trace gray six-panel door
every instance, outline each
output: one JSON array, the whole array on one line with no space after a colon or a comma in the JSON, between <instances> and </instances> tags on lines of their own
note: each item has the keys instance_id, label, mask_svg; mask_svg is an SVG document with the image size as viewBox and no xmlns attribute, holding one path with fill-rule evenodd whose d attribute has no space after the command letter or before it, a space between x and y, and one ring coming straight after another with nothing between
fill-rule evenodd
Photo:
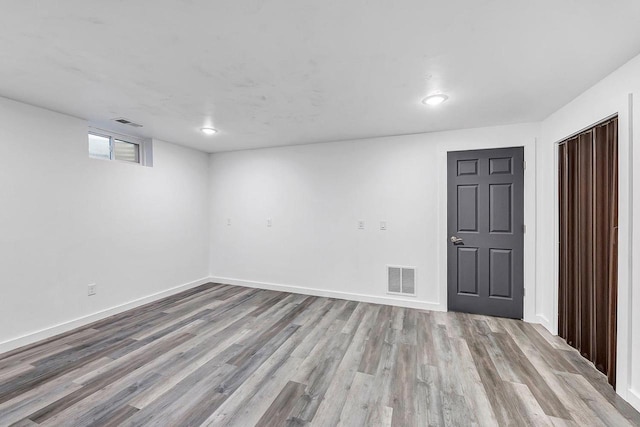
<instances>
[{"instance_id":1,"label":"gray six-panel door","mask_svg":"<svg viewBox=\"0 0 640 427\"><path fill-rule=\"evenodd\" d=\"M524 151L522 147L513 148L455 152L448 152L448 310L520 319L523 315L523 299L524 295L523 274L524 214Z\"/></svg>"}]
</instances>

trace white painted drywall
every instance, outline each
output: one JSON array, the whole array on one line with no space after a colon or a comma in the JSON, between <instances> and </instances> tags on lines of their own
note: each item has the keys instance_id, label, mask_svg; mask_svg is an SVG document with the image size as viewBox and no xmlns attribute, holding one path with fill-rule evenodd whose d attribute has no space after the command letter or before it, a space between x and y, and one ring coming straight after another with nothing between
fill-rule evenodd
<instances>
[{"instance_id":1,"label":"white painted drywall","mask_svg":"<svg viewBox=\"0 0 640 427\"><path fill-rule=\"evenodd\" d=\"M526 156L532 159L525 185L527 193L526 210L535 214L535 137L539 126L526 124L458 131L213 154L210 162L211 190L211 273L219 281L381 302L387 302L438 310L446 310L446 150L526 146ZM413 266L417 268L417 297L400 297L386 294L386 265ZM527 242L527 286L533 288L535 281L535 232ZM358 220L365 220L365 230L358 230ZM379 230L381 220L387 223L386 231ZM535 307L529 307L528 312L535 313ZM266 225L271 218L272 228Z\"/></svg>"},{"instance_id":2,"label":"white painted drywall","mask_svg":"<svg viewBox=\"0 0 640 427\"><path fill-rule=\"evenodd\" d=\"M555 142L617 112L620 125L619 301L618 334L618 393L640 409L640 272L640 172L640 147L640 120L640 55L537 125L512 126L363 140L297 147L214 154L211 158L211 273L232 283L355 297L388 303L393 298L385 294L384 265L389 264L412 265L418 267L418 307L446 309L446 177L444 168L447 150L475 149L523 145L529 166L525 178L525 220L528 230L525 242L525 320L543 323L553 333L557 333L557 178ZM634 115L629 117L629 94L634 94ZM388 221L388 231L378 231L380 220ZM357 220L366 220L365 231L356 229ZM267 218L273 218L273 228L266 227ZM636 130L634 134L629 130L633 122Z\"/></svg>"},{"instance_id":3,"label":"white painted drywall","mask_svg":"<svg viewBox=\"0 0 640 427\"><path fill-rule=\"evenodd\" d=\"M82 120L6 99L0 98L0 346L6 351L13 342L24 344L20 337L182 285L208 276L208 156L201 152L154 140L154 168L118 162L89 159L87 152L87 124ZM97 283L97 295L88 298L86 286L91 283Z\"/></svg>"},{"instance_id":4,"label":"white painted drywall","mask_svg":"<svg viewBox=\"0 0 640 427\"><path fill-rule=\"evenodd\" d=\"M525 320L541 322L554 333L557 327L556 169L554 143L572 133L616 112L620 117L620 275L618 392L640 410L640 316L632 310L640 306L640 282L637 271L640 265L640 177L640 149L631 150L640 137L640 57L636 58L541 123L217 154L211 156L155 140L153 168L87 158L85 121L0 98L0 349L4 343L62 323L69 322L212 275L231 282L442 310L446 308L446 229L445 160L447 151L524 145L528 166L525 179L525 221L529 229L525 241ZM385 268L387 264L416 266L419 292L415 298L390 296L385 293ZM86 294L88 283L98 284L98 294L90 299ZM629 93L635 94L635 114L629 118ZM365 220L365 230L357 230L357 220ZM636 131L631 142L629 129L633 121ZM388 223L385 231L378 230L380 220Z\"/></svg>"},{"instance_id":5,"label":"white painted drywall","mask_svg":"<svg viewBox=\"0 0 640 427\"><path fill-rule=\"evenodd\" d=\"M640 128L638 118L640 111L640 55L617 70L541 123L541 137L538 143L537 201L538 289L537 307L539 316L548 320L545 324L553 333L557 332L557 216L557 152L555 144L570 135L616 113L619 115L619 195L619 290L617 391L640 410L640 310L640 219ZM629 94L633 94L634 104L633 117L629 116ZM632 120L635 124L635 132L629 132Z\"/></svg>"}]
</instances>

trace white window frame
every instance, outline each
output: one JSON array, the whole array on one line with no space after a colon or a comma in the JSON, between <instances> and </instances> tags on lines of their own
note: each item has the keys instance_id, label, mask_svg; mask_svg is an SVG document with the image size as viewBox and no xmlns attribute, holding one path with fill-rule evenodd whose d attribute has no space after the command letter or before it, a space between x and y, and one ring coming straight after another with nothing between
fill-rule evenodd
<instances>
[{"instance_id":1,"label":"white window frame","mask_svg":"<svg viewBox=\"0 0 640 427\"><path fill-rule=\"evenodd\" d=\"M109 159L104 159L93 157L89 154L89 159L114 161L122 163L146 166L152 166L152 144L151 140L118 133L97 128L89 127L88 132L86 133L93 135L109 139ZM134 162L116 159L114 156L114 141L116 140L133 144L138 146L138 162Z\"/></svg>"}]
</instances>

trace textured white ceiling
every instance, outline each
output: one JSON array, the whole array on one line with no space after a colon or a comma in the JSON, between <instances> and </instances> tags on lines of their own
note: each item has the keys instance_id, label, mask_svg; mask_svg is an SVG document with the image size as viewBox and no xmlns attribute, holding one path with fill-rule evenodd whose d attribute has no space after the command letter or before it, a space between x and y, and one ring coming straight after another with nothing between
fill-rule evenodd
<instances>
[{"instance_id":1,"label":"textured white ceiling","mask_svg":"<svg viewBox=\"0 0 640 427\"><path fill-rule=\"evenodd\" d=\"M101 1L95 0L1 1L0 28L0 95L81 117L103 127L134 134L134 129L108 123L111 118L124 117L144 125L139 135L158 138L211 152L535 121L544 118L610 72L640 52L640 1L552 0L238 0L228 1L194 0ZM437 89L448 94L450 99L438 108L423 106L420 100ZM206 137L198 129L210 124L221 130L215 137Z\"/></svg>"}]
</instances>

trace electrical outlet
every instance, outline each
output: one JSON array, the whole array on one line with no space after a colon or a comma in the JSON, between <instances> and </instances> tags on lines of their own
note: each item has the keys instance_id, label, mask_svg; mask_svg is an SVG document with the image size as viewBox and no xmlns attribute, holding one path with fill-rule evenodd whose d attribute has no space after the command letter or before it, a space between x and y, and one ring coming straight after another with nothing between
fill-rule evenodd
<instances>
[{"instance_id":1,"label":"electrical outlet","mask_svg":"<svg viewBox=\"0 0 640 427\"><path fill-rule=\"evenodd\" d=\"M272 219L267 219L267 227L272 227Z\"/></svg>"},{"instance_id":2,"label":"electrical outlet","mask_svg":"<svg viewBox=\"0 0 640 427\"><path fill-rule=\"evenodd\" d=\"M383 230L387 230L387 225L386 221L381 221L380 224L380 230L385 231Z\"/></svg>"},{"instance_id":3,"label":"electrical outlet","mask_svg":"<svg viewBox=\"0 0 640 427\"><path fill-rule=\"evenodd\" d=\"M88 296L92 296L96 295L97 290L96 287L98 285L94 284L90 284L89 286L88 284Z\"/></svg>"},{"instance_id":4,"label":"electrical outlet","mask_svg":"<svg viewBox=\"0 0 640 427\"><path fill-rule=\"evenodd\" d=\"M365 229L365 222L363 220L359 220L358 223L358 229L363 230Z\"/></svg>"}]
</instances>

